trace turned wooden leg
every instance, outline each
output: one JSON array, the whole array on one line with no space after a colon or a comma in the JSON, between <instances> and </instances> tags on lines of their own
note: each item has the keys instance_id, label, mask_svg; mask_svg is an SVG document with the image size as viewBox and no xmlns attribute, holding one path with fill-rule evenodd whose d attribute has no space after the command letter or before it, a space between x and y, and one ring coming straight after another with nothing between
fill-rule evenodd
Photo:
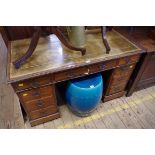
<instances>
[{"instance_id":1,"label":"turned wooden leg","mask_svg":"<svg viewBox=\"0 0 155 155\"><path fill-rule=\"evenodd\" d=\"M106 27L105 26L101 26L102 39L105 47L106 49L106 54L109 54L110 49L111 50L108 42L106 38Z\"/></svg>"},{"instance_id":2,"label":"turned wooden leg","mask_svg":"<svg viewBox=\"0 0 155 155\"><path fill-rule=\"evenodd\" d=\"M36 27L36 30L33 35L28 49L26 53L17 60L13 62L13 63L16 69L17 67L17 69L20 68L21 64L23 64L33 53L38 43L40 37L41 29L40 27Z\"/></svg>"},{"instance_id":3,"label":"turned wooden leg","mask_svg":"<svg viewBox=\"0 0 155 155\"><path fill-rule=\"evenodd\" d=\"M72 50L79 51L81 51L82 55L85 55L86 51L86 49L84 48L80 48L72 46L68 41L64 35L59 29L60 28L54 27L56 28L53 28L52 32L54 33L65 46Z\"/></svg>"}]
</instances>

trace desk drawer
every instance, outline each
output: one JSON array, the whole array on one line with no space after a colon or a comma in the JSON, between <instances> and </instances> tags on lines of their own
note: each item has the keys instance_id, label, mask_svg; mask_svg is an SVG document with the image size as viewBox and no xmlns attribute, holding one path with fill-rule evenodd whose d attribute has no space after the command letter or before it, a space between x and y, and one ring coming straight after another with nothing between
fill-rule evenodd
<instances>
[{"instance_id":1,"label":"desk drawer","mask_svg":"<svg viewBox=\"0 0 155 155\"><path fill-rule=\"evenodd\" d=\"M114 60L110 61L101 63L94 64L89 66L89 72L92 73L99 72L100 71L104 71L105 70L114 68L116 65L116 60Z\"/></svg>"},{"instance_id":2,"label":"desk drawer","mask_svg":"<svg viewBox=\"0 0 155 155\"><path fill-rule=\"evenodd\" d=\"M119 59L118 64L119 65L124 65L136 62L138 62L138 61L140 57L140 55L133 55L131 56L130 56Z\"/></svg>"},{"instance_id":3,"label":"desk drawer","mask_svg":"<svg viewBox=\"0 0 155 155\"><path fill-rule=\"evenodd\" d=\"M54 78L56 82L59 81L63 81L69 79L75 78L80 76L89 75L90 73L94 73L109 69L110 69L116 66L116 60L112 60L112 61L100 63L90 65L82 67L77 68L75 69L71 69L67 71L64 71L56 73L55 74Z\"/></svg>"},{"instance_id":4,"label":"desk drawer","mask_svg":"<svg viewBox=\"0 0 155 155\"><path fill-rule=\"evenodd\" d=\"M58 109L53 107L54 106L50 106L50 107L45 108L35 111L29 113L30 120L34 120L39 118L46 117L47 116L58 112Z\"/></svg>"},{"instance_id":5,"label":"desk drawer","mask_svg":"<svg viewBox=\"0 0 155 155\"><path fill-rule=\"evenodd\" d=\"M67 70L68 71L64 71L56 73L55 72L55 76L53 77L55 77L55 81L58 82L59 81L63 81L69 79L76 78L76 77L85 75L89 74L89 71L87 67L79 67L79 68Z\"/></svg>"},{"instance_id":6,"label":"desk drawer","mask_svg":"<svg viewBox=\"0 0 155 155\"><path fill-rule=\"evenodd\" d=\"M17 91L18 91L30 88L37 88L44 85L52 83L53 81L52 75L48 76L45 76L33 79L23 81L13 84L13 86L16 92Z\"/></svg>"},{"instance_id":7,"label":"desk drawer","mask_svg":"<svg viewBox=\"0 0 155 155\"><path fill-rule=\"evenodd\" d=\"M42 98L38 100L34 100L29 102L25 102L24 105L24 106L28 112L35 111L40 109L45 108L49 106L53 106L53 108L57 108L57 105L55 100L53 96L49 96L51 97Z\"/></svg>"},{"instance_id":8,"label":"desk drawer","mask_svg":"<svg viewBox=\"0 0 155 155\"><path fill-rule=\"evenodd\" d=\"M18 95L21 101L23 102L27 102L33 100L38 99L49 96L53 96L53 94L54 88L51 86L45 86L47 87L43 87L39 88L26 91L18 93Z\"/></svg>"},{"instance_id":9,"label":"desk drawer","mask_svg":"<svg viewBox=\"0 0 155 155\"><path fill-rule=\"evenodd\" d=\"M120 85L112 86L110 88L108 92L108 95L114 94L121 91L124 91L125 88L127 83L125 82L121 83Z\"/></svg>"},{"instance_id":10,"label":"desk drawer","mask_svg":"<svg viewBox=\"0 0 155 155\"><path fill-rule=\"evenodd\" d=\"M121 67L120 67L116 69L115 70L113 76L113 78L118 79L118 78L130 76L132 72L135 67L135 64L130 65Z\"/></svg>"},{"instance_id":11,"label":"desk drawer","mask_svg":"<svg viewBox=\"0 0 155 155\"><path fill-rule=\"evenodd\" d=\"M128 83L128 81L130 77L131 76L125 76L123 77L113 78L111 82L111 86L119 85L120 83L124 83L124 82Z\"/></svg>"}]
</instances>

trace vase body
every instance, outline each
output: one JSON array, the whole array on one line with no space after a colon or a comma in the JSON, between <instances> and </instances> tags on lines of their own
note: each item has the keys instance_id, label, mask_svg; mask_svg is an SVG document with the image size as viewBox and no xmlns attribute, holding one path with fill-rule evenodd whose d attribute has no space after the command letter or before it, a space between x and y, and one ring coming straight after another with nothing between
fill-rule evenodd
<instances>
[{"instance_id":1,"label":"vase body","mask_svg":"<svg viewBox=\"0 0 155 155\"><path fill-rule=\"evenodd\" d=\"M86 116L90 114L97 106L100 103L103 91L103 82L102 75L100 74L94 74L96 75L91 75L86 77L73 80L72 80L68 82L68 86L66 92L66 97L67 103L70 108L73 112L79 116Z\"/></svg>"},{"instance_id":2,"label":"vase body","mask_svg":"<svg viewBox=\"0 0 155 155\"><path fill-rule=\"evenodd\" d=\"M70 43L74 46L77 47L81 47L81 48L85 47L86 40L85 35L85 27L83 26L70 26L68 29L68 34Z\"/></svg>"}]
</instances>

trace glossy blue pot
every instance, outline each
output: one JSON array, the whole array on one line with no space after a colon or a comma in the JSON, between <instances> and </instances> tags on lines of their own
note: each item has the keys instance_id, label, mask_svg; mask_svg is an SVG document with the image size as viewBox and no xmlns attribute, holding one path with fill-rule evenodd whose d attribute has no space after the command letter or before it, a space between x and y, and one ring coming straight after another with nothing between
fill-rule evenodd
<instances>
[{"instance_id":1,"label":"glossy blue pot","mask_svg":"<svg viewBox=\"0 0 155 155\"><path fill-rule=\"evenodd\" d=\"M95 74L93 75L89 75L89 76L76 79L69 81L68 84L66 92L66 99L69 106L72 111L78 115L82 116L86 116L96 108L96 107L99 103L101 99L103 91L103 82L102 75L100 74Z\"/></svg>"}]
</instances>

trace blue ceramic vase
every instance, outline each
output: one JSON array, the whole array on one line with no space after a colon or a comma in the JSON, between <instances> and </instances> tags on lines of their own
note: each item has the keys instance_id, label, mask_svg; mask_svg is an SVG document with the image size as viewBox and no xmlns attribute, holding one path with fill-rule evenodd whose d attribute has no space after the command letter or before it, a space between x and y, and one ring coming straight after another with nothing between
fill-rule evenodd
<instances>
[{"instance_id":1,"label":"blue ceramic vase","mask_svg":"<svg viewBox=\"0 0 155 155\"><path fill-rule=\"evenodd\" d=\"M86 116L90 114L96 107L99 103L101 99L103 91L103 82L102 75L100 74L96 74L92 75L89 75L89 76L76 79L72 80L69 81L68 84L66 91L66 97L67 103L70 109L76 114L82 116Z\"/></svg>"}]
</instances>

